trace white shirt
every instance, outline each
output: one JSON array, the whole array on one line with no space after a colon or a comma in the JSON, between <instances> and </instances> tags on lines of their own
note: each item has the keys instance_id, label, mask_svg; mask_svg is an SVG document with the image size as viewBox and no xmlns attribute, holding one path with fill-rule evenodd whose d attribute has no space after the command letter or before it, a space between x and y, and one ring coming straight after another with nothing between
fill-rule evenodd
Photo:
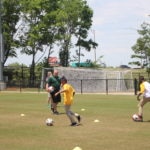
<instances>
[{"instance_id":1,"label":"white shirt","mask_svg":"<svg viewBox=\"0 0 150 150\"><path fill-rule=\"evenodd\" d=\"M143 83L145 88L144 93L145 98L146 97L150 97L150 83L146 81Z\"/></svg>"}]
</instances>

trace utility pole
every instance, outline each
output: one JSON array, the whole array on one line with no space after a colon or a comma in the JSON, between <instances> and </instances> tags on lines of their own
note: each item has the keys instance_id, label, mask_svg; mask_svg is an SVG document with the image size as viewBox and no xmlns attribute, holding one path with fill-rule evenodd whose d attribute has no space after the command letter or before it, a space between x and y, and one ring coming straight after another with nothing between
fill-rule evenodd
<instances>
[{"instance_id":1,"label":"utility pole","mask_svg":"<svg viewBox=\"0 0 150 150\"><path fill-rule=\"evenodd\" d=\"M3 77L3 67L4 53L3 41L2 26L2 18L1 20L2 14L2 0L0 0L0 91L4 89L5 87L5 85Z\"/></svg>"},{"instance_id":2,"label":"utility pole","mask_svg":"<svg viewBox=\"0 0 150 150\"><path fill-rule=\"evenodd\" d=\"M96 55L96 48L94 48L94 58L96 63L96 58L97 60ZM95 43L95 30L94 29L90 30L92 31L94 38L93 37Z\"/></svg>"}]
</instances>

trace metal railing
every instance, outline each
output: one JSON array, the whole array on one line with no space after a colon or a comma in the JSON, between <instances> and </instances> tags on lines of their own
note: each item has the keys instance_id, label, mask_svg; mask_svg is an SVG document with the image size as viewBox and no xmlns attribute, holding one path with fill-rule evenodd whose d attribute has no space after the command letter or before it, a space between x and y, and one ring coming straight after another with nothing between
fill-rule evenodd
<instances>
[{"instance_id":1,"label":"metal railing","mask_svg":"<svg viewBox=\"0 0 150 150\"><path fill-rule=\"evenodd\" d=\"M114 92L112 93L127 92L132 92L136 94L136 93L138 89L138 82L135 82L135 80L129 79L68 79L68 83L72 85L73 86L77 93L104 93L108 94ZM12 81L14 82L8 81L6 84L6 90L8 89L10 90L15 88L16 89L22 91L25 89L35 89L39 92L44 90L45 88L45 81L40 81L38 80L34 81L34 85L31 86L29 80L20 80L18 81ZM41 85L41 82L43 82L43 87L39 86Z\"/></svg>"}]
</instances>

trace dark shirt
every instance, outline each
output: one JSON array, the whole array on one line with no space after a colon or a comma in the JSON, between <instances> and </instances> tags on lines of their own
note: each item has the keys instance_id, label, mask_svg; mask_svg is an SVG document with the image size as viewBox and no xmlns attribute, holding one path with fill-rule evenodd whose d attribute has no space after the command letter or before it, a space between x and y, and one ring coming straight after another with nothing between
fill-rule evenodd
<instances>
[{"instance_id":1,"label":"dark shirt","mask_svg":"<svg viewBox=\"0 0 150 150\"><path fill-rule=\"evenodd\" d=\"M53 76L48 79L48 84L49 86L53 86L55 88L53 89L59 90L60 88L61 82L59 76Z\"/></svg>"}]
</instances>

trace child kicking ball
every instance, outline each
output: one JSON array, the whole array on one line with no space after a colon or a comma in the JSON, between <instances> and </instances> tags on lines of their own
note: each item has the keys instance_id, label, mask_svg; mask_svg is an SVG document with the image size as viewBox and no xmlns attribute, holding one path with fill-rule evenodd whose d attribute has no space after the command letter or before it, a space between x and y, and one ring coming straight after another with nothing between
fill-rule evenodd
<instances>
[{"instance_id":1,"label":"child kicking ball","mask_svg":"<svg viewBox=\"0 0 150 150\"><path fill-rule=\"evenodd\" d=\"M69 84L68 85L66 77L63 76L61 79L61 82L62 90L61 90L54 95L56 96L61 93L63 93L64 106L66 114L70 120L71 124L71 126L75 126L79 125L79 124L81 120L81 118L79 114L75 113L72 111L71 110L71 106L73 102L74 94L75 96L75 91L73 87Z\"/></svg>"}]
</instances>

